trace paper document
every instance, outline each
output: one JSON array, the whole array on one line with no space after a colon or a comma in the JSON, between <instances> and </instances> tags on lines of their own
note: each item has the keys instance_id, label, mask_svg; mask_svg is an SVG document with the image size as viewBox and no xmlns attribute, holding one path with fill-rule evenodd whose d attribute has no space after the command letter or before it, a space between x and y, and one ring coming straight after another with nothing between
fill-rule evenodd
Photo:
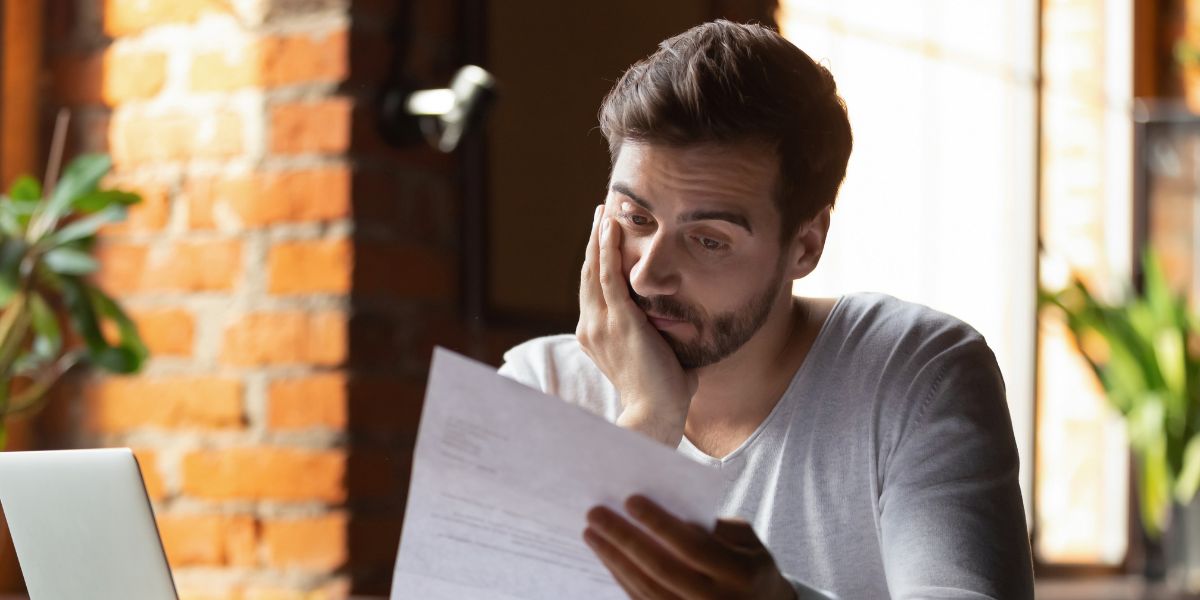
<instances>
[{"instance_id":1,"label":"paper document","mask_svg":"<svg viewBox=\"0 0 1200 600\"><path fill-rule=\"evenodd\" d=\"M624 593L582 539L587 510L601 503L623 513L623 502L630 494L641 493L685 520L712 526L724 481L717 470L688 459L644 436L621 428L579 408L505 378L489 367L438 347L434 355L415 451L410 487L391 595L392 600L544 599L548 600L626 598Z\"/></svg>"}]
</instances>

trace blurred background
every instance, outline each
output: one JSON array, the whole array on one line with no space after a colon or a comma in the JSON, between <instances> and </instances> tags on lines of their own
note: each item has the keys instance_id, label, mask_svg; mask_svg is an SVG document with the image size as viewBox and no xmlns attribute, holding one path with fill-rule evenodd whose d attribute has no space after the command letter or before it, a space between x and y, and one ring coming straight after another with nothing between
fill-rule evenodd
<instances>
[{"instance_id":1,"label":"blurred background","mask_svg":"<svg viewBox=\"0 0 1200 600\"><path fill-rule=\"evenodd\" d=\"M719 17L770 24L833 72L849 110L856 143L821 266L795 289L808 296L879 290L956 315L982 331L995 351L1006 379L1037 570L1048 597L1118 597L1163 574L1163 545L1143 532L1125 420L1112 407L1060 314L1038 311L1038 288L1061 289L1073 272L1103 297L1117 298L1140 283L1140 248L1157 249L1170 283L1193 299L1200 288L1200 122L1186 98L1200 92L1200 60L1189 55L1188 39L1200 43L1200 3L1185 0L684 0L580 2L457 0L1 0L0 187L45 171L59 109L71 109L65 155L107 152L115 165L103 184L142 195L124 222L98 232L94 281L130 313L150 353L140 373L117 376L77 367L53 387L45 411L9 419L8 449L132 446L138 455L178 587L184 598L311 599L387 593L400 532L411 453L431 350L439 344L498 365L503 351L524 338L574 329L578 272L592 209L604 193L609 158L594 118L602 97L625 67L692 25ZM406 100L419 90L445 88L468 63L486 68L495 85L458 123L464 134L457 140ZM6 590L21 589L11 545L0 548L0 581Z\"/></svg>"}]
</instances>

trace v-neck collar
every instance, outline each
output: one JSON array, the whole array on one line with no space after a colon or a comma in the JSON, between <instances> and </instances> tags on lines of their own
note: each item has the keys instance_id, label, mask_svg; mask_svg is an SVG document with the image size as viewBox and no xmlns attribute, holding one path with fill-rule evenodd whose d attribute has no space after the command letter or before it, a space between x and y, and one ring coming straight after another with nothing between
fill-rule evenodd
<instances>
[{"instance_id":1,"label":"v-neck collar","mask_svg":"<svg viewBox=\"0 0 1200 600\"><path fill-rule=\"evenodd\" d=\"M750 435L735 449L723 457L719 458L709 455L695 446L685 433L682 437L678 449L697 461L717 467L722 467L732 462L745 452L776 418L776 415L785 410L785 405L791 406L787 399L796 395L792 392L809 368L810 360L823 343L826 332L831 328L830 324L840 311L846 296L840 295L822 324L807 354L780 398L770 412Z\"/></svg>"}]
</instances>

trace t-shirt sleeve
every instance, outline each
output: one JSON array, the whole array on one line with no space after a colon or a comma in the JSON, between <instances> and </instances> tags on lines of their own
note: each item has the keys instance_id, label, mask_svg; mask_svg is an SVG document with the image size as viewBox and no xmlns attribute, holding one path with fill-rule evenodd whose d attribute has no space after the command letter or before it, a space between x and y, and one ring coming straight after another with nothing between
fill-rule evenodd
<instances>
[{"instance_id":1,"label":"t-shirt sleeve","mask_svg":"<svg viewBox=\"0 0 1200 600\"><path fill-rule=\"evenodd\" d=\"M879 504L882 553L891 598L977 598L1016 599L1033 598L1032 563L1018 477L1019 461L1002 379L993 354L981 339L946 352L932 385L907 422L898 425L904 428L886 465L880 464L881 482Z\"/></svg>"},{"instance_id":2,"label":"t-shirt sleeve","mask_svg":"<svg viewBox=\"0 0 1200 600\"><path fill-rule=\"evenodd\" d=\"M533 344L527 342L511 349L504 354L502 365L498 368L497 373L530 387L544 392L548 392L545 382L544 374L546 367L543 361L532 360Z\"/></svg>"}]
</instances>

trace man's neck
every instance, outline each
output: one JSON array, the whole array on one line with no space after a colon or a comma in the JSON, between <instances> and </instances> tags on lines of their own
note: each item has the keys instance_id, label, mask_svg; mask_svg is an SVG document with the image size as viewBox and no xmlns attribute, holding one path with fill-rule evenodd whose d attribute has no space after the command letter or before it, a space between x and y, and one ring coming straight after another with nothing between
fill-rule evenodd
<instances>
[{"instance_id":1,"label":"man's neck","mask_svg":"<svg viewBox=\"0 0 1200 600\"><path fill-rule=\"evenodd\" d=\"M715 425L738 426L752 421L754 426L770 412L802 363L828 312L828 301L790 296L790 288L786 295L782 294L758 332L736 352L720 362L698 370L698 389L692 400L688 418L689 427Z\"/></svg>"}]
</instances>

